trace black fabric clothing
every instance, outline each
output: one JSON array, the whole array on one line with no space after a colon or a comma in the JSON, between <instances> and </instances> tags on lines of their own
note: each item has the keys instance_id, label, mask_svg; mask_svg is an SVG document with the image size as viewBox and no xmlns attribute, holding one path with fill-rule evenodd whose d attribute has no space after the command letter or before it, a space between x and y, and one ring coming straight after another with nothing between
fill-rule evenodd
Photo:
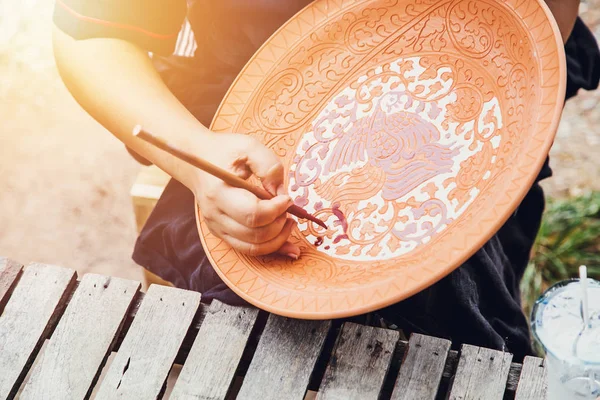
<instances>
[{"instance_id":1,"label":"black fabric clothing","mask_svg":"<svg viewBox=\"0 0 600 400\"><path fill-rule=\"evenodd\" d=\"M512 352L516 361L532 353L528 324L521 308L519 284L529 259L529 255L539 227L544 207L544 194L538 182L552 175L547 159L535 183L516 211L495 235L463 265L434 285L408 299L377 312L387 323L396 325L407 331L450 338L454 344L468 343ZM176 57L155 57L155 65L166 83L185 106L205 125L209 125L220 102L239 71L255 51L278 27L310 1L304 0L260 0L251 2L242 0L196 1L189 2L188 16L199 45L193 60ZM215 299L231 304L246 304L243 300L232 292L220 279L210 264L201 245L196 226L193 195L179 182L171 180L137 240L133 256L137 263L178 287L202 292L204 301ZM82 21L72 13L66 12L64 6L100 18L113 19L111 8L116 4L137 7L142 0L110 0L99 3L88 0L59 0L55 20L59 28L77 38L117 36L130 40L149 50L160 49L164 54L172 43L156 37L140 38L140 31ZM600 52L593 36L579 18L566 46L568 74L567 98L574 96L579 89L596 89L600 75ZM152 12L118 17L120 21L157 32L171 32L180 16L179 10L166 18L163 24L157 24L157 15L166 2L179 6L180 1L153 0L145 2Z\"/></svg>"},{"instance_id":2,"label":"black fabric clothing","mask_svg":"<svg viewBox=\"0 0 600 400\"><path fill-rule=\"evenodd\" d=\"M54 24L63 31L76 39L86 39L104 37L124 39L137 44L148 51L166 55L172 53L187 10L186 0L104 0L100 1L84 0L57 0L54 12Z\"/></svg>"},{"instance_id":3,"label":"black fabric clothing","mask_svg":"<svg viewBox=\"0 0 600 400\"><path fill-rule=\"evenodd\" d=\"M576 95L580 89L589 90L597 89L600 76L600 62L598 50L598 45L593 34L579 17L575 24L574 29L565 46L567 66L567 81L566 98L568 99Z\"/></svg>"}]
</instances>

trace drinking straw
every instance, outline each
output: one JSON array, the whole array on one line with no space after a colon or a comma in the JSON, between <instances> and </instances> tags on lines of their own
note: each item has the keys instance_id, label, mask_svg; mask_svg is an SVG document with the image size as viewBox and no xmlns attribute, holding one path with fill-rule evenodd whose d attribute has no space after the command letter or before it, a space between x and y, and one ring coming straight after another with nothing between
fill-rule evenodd
<instances>
[{"instance_id":1,"label":"drinking straw","mask_svg":"<svg viewBox=\"0 0 600 400\"><path fill-rule=\"evenodd\" d=\"M589 320L588 297L587 288L588 284L587 279L587 268L584 264L579 267L579 271L582 293L582 309L584 325L586 327L588 327L590 320Z\"/></svg>"}]
</instances>

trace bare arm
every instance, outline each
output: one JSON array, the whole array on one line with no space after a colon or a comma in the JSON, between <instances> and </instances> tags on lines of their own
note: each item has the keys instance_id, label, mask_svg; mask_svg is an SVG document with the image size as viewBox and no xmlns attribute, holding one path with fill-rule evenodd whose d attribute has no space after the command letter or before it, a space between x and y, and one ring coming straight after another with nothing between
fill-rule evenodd
<instances>
[{"instance_id":1,"label":"bare arm","mask_svg":"<svg viewBox=\"0 0 600 400\"><path fill-rule=\"evenodd\" d=\"M544 0L550 9L559 27L564 44L570 35L574 26L579 10L580 0Z\"/></svg>"},{"instance_id":2,"label":"bare arm","mask_svg":"<svg viewBox=\"0 0 600 400\"><path fill-rule=\"evenodd\" d=\"M55 57L61 77L74 97L85 110L130 148L155 164L188 187L195 195L212 232L225 240L238 250L253 255L266 254L278 251L295 258L299 255L299 248L286 241L295 222L288 218L285 211L292 202L283 188L283 167L274 153L249 136L234 134L215 134L198 122L167 88L154 68L147 54L135 45L120 39L101 38L76 41L55 26L53 36ZM218 180L155 148L132 135L132 129L137 124L225 168L246 177L250 171L260 177L266 189L280 195L271 200L260 200L247 191L230 187Z\"/></svg>"},{"instance_id":3,"label":"bare arm","mask_svg":"<svg viewBox=\"0 0 600 400\"><path fill-rule=\"evenodd\" d=\"M194 193L212 232L226 240L238 250L251 254L264 254L277 250L293 257L299 255L298 247L285 242L294 224L286 218L285 210L291 201L283 188L283 168L274 154L258 143L243 135L215 135L197 121L166 87L144 51L133 44L123 40L102 38L77 41L55 27L53 34L56 61L63 80L75 98L84 109L131 149L158 166L185 185ZM194 169L186 164L132 136L130 131L138 124L212 161L245 177L250 170L261 178L266 189L281 195L269 201L261 201L245 191L228 187L221 182ZM546 0L560 28L564 42L568 38L577 16L579 0Z\"/></svg>"},{"instance_id":4,"label":"bare arm","mask_svg":"<svg viewBox=\"0 0 600 400\"><path fill-rule=\"evenodd\" d=\"M59 71L64 82L74 97L84 109L125 144L138 153L154 163L193 190L194 180L191 168L163 152L156 149L130 134L136 124L142 124L146 129L162 134L168 133L175 142L192 148L200 145L209 146L209 132L179 102L163 83L146 53L131 43L117 39L93 39L82 41L75 40L58 29L54 27L53 38L55 58Z\"/></svg>"}]
</instances>

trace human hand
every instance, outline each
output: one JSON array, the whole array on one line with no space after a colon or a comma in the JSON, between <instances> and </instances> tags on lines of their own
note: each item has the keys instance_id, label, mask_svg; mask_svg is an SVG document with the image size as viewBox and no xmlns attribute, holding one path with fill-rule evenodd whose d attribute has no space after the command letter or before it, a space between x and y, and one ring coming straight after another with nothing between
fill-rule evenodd
<instances>
[{"instance_id":1,"label":"human hand","mask_svg":"<svg viewBox=\"0 0 600 400\"><path fill-rule=\"evenodd\" d=\"M283 185L284 179L284 169L279 159L272 151L250 136L239 134L217 134L211 133L198 146L194 151L209 162L232 172L245 179L254 174L260 179L264 189L276 196L269 200L261 200L247 190L230 186L221 180L205 172L198 170L190 186L194 192L200 209L210 231L240 252L255 256L264 255L276 252L294 259L299 257L301 249L288 241L291 231L296 224L295 220L287 217L286 211L293 203Z\"/></svg>"}]
</instances>

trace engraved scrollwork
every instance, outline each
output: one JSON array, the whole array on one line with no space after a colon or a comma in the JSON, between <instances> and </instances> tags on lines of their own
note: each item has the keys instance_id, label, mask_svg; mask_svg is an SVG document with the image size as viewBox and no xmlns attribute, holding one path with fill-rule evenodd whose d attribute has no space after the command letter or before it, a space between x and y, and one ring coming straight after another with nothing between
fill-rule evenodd
<instances>
[{"instance_id":1,"label":"engraved scrollwork","mask_svg":"<svg viewBox=\"0 0 600 400\"><path fill-rule=\"evenodd\" d=\"M501 127L501 114L495 97L480 90L472 68L452 57L444 57L444 62L436 65L431 60L433 54L419 57L401 58L370 70L350 83L347 89L332 99L315 120L310 130L299 143L290 170L290 189L297 205L304 206L315 204L315 212L319 217L332 222L333 229L321 233L308 224L302 228L307 237L321 237L327 254L347 260L356 257L378 259L412 251L451 224L458 215L454 207L448 208L450 198L439 198L444 177L453 177L456 187L449 192L456 199L461 192L459 207L474 200L470 190L490 169L497 145L492 145L491 141ZM467 159L459 166L452 160L460 154ZM464 168L463 175L453 176L456 167ZM344 224L340 223L339 214L344 215ZM462 130L453 130L452 126L462 126ZM468 81L455 82L466 76Z\"/></svg>"},{"instance_id":2,"label":"engraved scrollwork","mask_svg":"<svg viewBox=\"0 0 600 400\"><path fill-rule=\"evenodd\" d=\"M272 132L279 130L286 126L292 125L300 121L292 110L291 106L293 105L295 96L299 94L303 89L305 83L301 72L296 69L287 69L272 77L266 84L261 92L260 100L256 105L256 114L261 117L257 121L259 126Z\"/></svg>"},{"instance_id":3,"label":"engraved scrollwork","mask_svg":"<svg viewBox=\"0 0 600 400\"><path fill-rule=\"evenodd\" d=\"M348 49L357 54L362 54L371 50L380 43L391 33L387 28L387 24L381 24L381 20L389 11L394 4L387 4L380 7L372 7L364 9L360 15L347 13L344 17L348 20L352 20L345 32L344 41ZM397 3L397 1L388 3Z\"/></svg>"},{"instance_id":4,"label":"engraved scrollwork","mask_svg":"<svg viewBox=\"0 0 600 400\"><path fill-rule=\"evenodd\" d=\"M472 57L479 58L483 58L492 50L494 43L494 34L492 30L494 23L497 18L494 14L494 10L487 3L477 0L466 0L464 1L458 1L451 5L446 16L446 20L449 36L453 43L459 50Z\"/></svg>"},{"instance_id":5,"label":"engraved scrollwork","mask_svg":"<svg viewBox=\"0 0 600 400\"><path fill-rule=\"evenodd\" d=\"M524 147L535 121L530 120L539 104L539 64L536 60L535 46L524 26L519 24L507 3L482 0L384 0L356 3L293 43L248 99L236 128L258 137L282 158L288 171L286 182L294 201L327 222L328 231L301 220L291 239L303 249L302 263L271 256L251 259L238 255L245 265L283 285L294 281L295 289L318 293L334 287L355 287L393 276L401 269L419 268L423 261L437 256L431 247L446 240L460 227L468 228L494 196L500 195L517 157L518 150Z\"/></svg>"}]
</instances>

